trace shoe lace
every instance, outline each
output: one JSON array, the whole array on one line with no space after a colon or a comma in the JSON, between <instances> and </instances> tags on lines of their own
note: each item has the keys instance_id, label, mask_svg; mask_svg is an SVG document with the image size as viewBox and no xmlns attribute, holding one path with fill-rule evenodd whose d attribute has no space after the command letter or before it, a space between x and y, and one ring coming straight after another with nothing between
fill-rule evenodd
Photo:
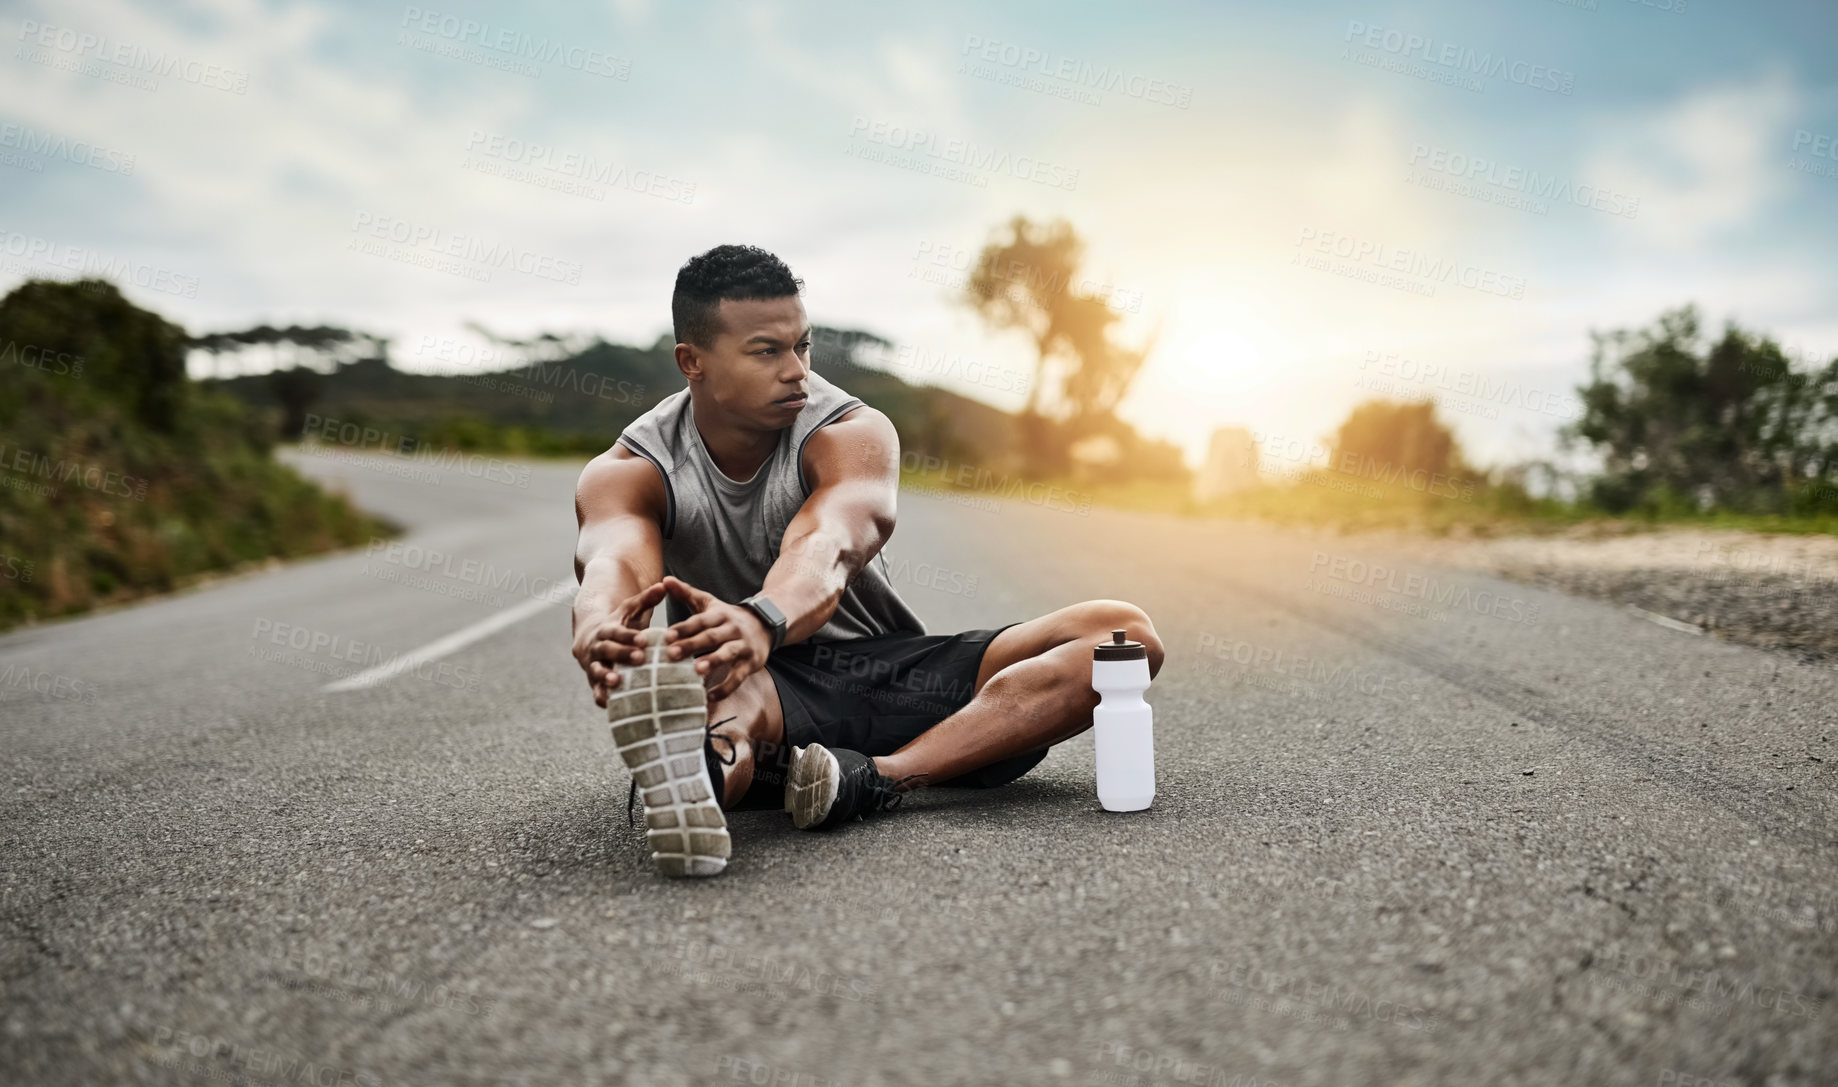
<instances>
[{"instance_id":1,"label":"shoe lace","mask_svg":"<svg viewBox=\"0 0 1838 1087\"><path fill-rule=\"evenodd\" d=\"M736 718L735 715L709 724L705 730L705 743L714 754L717 761L723 765L732 766L737 758L737 751L731 737L713 731L721 725ZM638 793L638 788L634 777L629 784L627 812L629 828L633 825L633 813ZM713 740L720 740L728 745L728 751L725 757L718 751L714 751Z\"/></svg>"},{"instance_id":2,"label":"shoe lace","mask_svg":"<svg viewBox=\"0 0 1838 1087\"><path fill-rule=\"evenodd\" d=\"M899 788L910 781L922 780L925 775L907 775L895 781L877 775L869 782L870 803L868 811L892 811L900 806L906 793Z\"/></svg>"}]
</instances>

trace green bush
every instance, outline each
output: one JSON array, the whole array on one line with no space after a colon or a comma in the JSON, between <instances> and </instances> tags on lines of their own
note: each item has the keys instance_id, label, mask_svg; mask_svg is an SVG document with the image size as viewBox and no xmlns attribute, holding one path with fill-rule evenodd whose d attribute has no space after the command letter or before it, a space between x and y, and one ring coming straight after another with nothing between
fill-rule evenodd
<instances>
[{"instance_id":1,"label":"green bush","mask_svg":"<svg viewBox=\"0 0 1838 1087\"><path fill-rule=\"evenodd\" d=\"M1796 366L1774 340L1729 325L1714 341L1704 334L1696 308L1687 306L1665 312L1648 328L1595 334L1590 383L1578 389L1585 415L1565 431L1567 439L1584 441L1602 457L1602 470L1588 488L1589 501L1607 512L1665 519L1696 517L1713 512L1755 515L1817 516L1838 513L1838 490L1831 478L1838 465L1838 359L1812 370Z\"/></svg>"},{"instance_id":2,"label":"green bush","mask_svg":"<svg viewBox=\"0 0 1838 1087\"><path fill-rule=\"evenodd\" d=\"M31 281L0 299L0 488L0 575L0 627L82 611L98 604L174 588L197 575L275 556L295 556L348 545L393 530L272 459L272 426L224 392L199 387L185 376L186 331L126 300L105 280L72 283Z\"/></svg>"}]
</instances>

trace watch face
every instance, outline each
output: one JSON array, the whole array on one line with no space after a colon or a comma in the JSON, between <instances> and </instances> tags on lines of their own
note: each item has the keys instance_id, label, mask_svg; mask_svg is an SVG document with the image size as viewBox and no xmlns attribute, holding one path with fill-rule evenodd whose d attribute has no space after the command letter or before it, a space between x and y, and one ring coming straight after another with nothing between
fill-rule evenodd
<instances>
[{"instance_id":1,"label":"watch face","mask_svg":"<svg viewBox=\"0 0 1838 1087\"><path fill-rule=\"evenodd\" d=\"M769 631L775 648L781 643L786 631L786 618L770 601L763 597L753 597L746 602L761 619Z\"/></svg>"}]
</instances>

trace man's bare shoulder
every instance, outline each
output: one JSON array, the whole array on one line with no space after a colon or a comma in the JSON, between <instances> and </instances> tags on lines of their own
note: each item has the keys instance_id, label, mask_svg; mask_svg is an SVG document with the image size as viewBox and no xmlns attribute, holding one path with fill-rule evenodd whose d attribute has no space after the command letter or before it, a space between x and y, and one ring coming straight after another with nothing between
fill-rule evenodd
<instances>
[{"instance_id":1,"label":"man's bare shoulder","mask_svg":"<svg viewBox=\"0 0 1838 1087\"><path fill-rule=\"evenodd\" d=\"M576 494L577 519L582 522L619 515L642 515L662 525L667 505L665 484L659 469L648 459L616 443L612 448L595 457L584 467L577 483Z\"/></svg>"},{"instance_id":2,"label":"man's bare shoulder","mask_svg":"<svg viewBox=\"0 0 1838 1087\"><path fill-rule=\"evenodd\" d=\"M897 472L900 450L898 432L884 412L864 404L851 409L837 421L815 430L805 442L802 460L805 477L815 486L825 478L834 474L853 475Z\"/></svg>"}]
</instances>

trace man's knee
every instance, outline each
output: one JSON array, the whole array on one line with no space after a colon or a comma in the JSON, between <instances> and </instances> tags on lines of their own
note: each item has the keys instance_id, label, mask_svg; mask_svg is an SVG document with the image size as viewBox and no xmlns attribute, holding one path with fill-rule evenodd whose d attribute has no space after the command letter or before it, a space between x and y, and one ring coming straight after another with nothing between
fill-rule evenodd
<instances>
[{"instance_id":1,"label":"man's knee","mask_svg":"<svg viewBox=\"0 0 1838 1087\"><path fill-rule=\"evenodd\" d=\"M1141 642L1145 647L1152 677L1158 671L1164 658L1164 648L1150 618L1144 610L1130 602L1114 599L1094 599L1074 606L1075 616L1073 621L1086 637L1094 641L1107 639L1113 630L1124 629L1127 638Z\"/></svg>"},{"instance_id":2,"label":"man's knee","mask_svg":"<svg viewBox=\"0 0 1838 1087\"><path fill-rule=\"evenodd\" d=\"M734 724L750 733L757 733L765 722L779 717L777 690L769 672L762 668L749 676L725 697L710 704L711 723L729 717L736 717Z\"/></svg>"}]
</instances>

